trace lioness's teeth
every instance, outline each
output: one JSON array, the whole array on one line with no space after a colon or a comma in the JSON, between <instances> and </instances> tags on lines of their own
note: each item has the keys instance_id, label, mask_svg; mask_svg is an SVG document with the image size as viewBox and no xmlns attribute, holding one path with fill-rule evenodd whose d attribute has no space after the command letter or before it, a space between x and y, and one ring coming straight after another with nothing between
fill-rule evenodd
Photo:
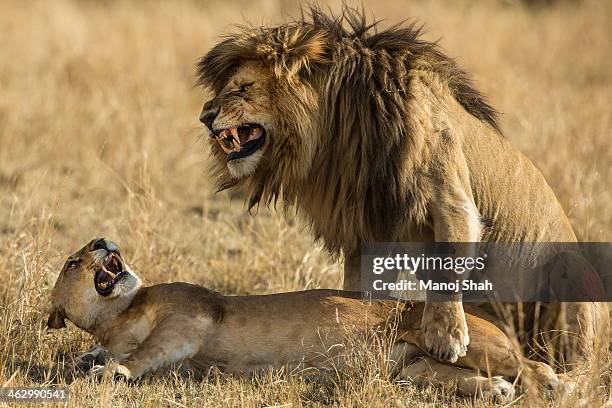
<instances>
[{"instance_id":1,"label":"lioness's teeth","mask_svg":"<svg viewBox=\"0 0 612 408\"><path fill-rule=\"evenodd\" d=\"M238 130L237 127L234 127L230 129L230 131L231 133L234 138L234 139L239 140Z\"/></svg>"},{"instance_id":2,"label":"lioness's teeth","mask_svg":"<svg viewBox=\"0 0 612 408\"><path fill-rule=\"evenodd\" d=\"M102 267L105 272L109 275L110 275L113 280L116 278L116 275L108 270L104 265Z\"/></svg>"}]
</instances>

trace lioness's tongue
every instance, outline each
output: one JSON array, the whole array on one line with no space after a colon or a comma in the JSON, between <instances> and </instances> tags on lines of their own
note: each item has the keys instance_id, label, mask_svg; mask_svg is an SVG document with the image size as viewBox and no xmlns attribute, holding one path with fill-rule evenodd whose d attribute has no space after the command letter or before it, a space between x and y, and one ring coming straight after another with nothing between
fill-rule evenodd
<instances>
[{"instance_id":1,"label":"lioness's tongue","mask_svg":"<svg viewBox=\"0 0 612 408\"><path fill-rule=\"evenodd\" d=\"M105 283L110 282L115 278L109 273L107 273L107 271L103 269L99 272L98 277L98 278L101 282Z\"/></svg>"}]
</instances>

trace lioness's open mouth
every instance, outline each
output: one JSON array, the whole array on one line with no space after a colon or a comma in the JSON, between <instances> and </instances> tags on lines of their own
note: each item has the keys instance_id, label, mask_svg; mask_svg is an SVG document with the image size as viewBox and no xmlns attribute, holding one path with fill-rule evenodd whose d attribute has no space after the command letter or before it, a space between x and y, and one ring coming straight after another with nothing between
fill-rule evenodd
<instances>
[{"instance_id":1,"label":"lioness's open mouth","mask_svg":"<svg viewBox=\"0 0 612 408\"><path fill-rule=\"evenodd\" d=\"M265 129L261 126L257 124L246 124L224 129L214 135L214 137L227 155L227 161L233 160L249 156L259 149L263 145L265 138Z\"/></svg>"},{"instance_id":2,"label":"lioness's open mouth","mask_svg":"<svg viewBox=\"0 0 612 408\"><path fill-rule=\"evenodd\" d=\"M113 252L110 252L102 261L99 268L96 273L94 279L96 289L99 294L105 296L111 293L116 283L128 273L124 271L122 262L118 254Z\"/></svg>"}]
</instances>

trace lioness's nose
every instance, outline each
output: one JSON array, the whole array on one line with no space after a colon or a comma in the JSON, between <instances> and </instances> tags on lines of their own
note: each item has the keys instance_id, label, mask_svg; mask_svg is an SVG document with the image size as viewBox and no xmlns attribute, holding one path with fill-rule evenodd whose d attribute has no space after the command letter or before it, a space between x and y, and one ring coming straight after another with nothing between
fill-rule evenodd
<instances>
[{"instance_id":1,"label":"lioness's nose","mask_svg":"<svg viewBox=\"0 0 612 408\"><path fill-rule=\"evenodd\" d=\"M107 246L106 241L104 238L100 238L94 242L92 247L92 251L99 250L101 249L108 250Z\"/></svg>"},{"instance_id":2,"label":"lioness's nose","mask_svg":"<svg viewBox=\"0 0 612 408\"><path fill-rule=\"evenodd\" d=\"M219 106L212 106L212 101L208 101L204 106L199 118L200 121L204 124L210 129L212 130L212 125L214 121L220 110Z\"/></svg>"}]
</instances>

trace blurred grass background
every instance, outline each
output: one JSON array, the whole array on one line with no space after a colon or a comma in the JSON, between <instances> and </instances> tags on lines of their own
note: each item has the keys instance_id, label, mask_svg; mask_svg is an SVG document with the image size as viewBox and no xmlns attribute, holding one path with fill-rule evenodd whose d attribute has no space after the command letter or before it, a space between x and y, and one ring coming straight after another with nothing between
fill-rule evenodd
<instances>
[{"instance_id":1,"label":"blurred grass background","mask_svg":"<svg viewBox=\"0 0 612 408\"><path fill-rule=\"evenodd\" d=\"M22 385L58 381L56 367L64 358L87 347L92 340L74 328L49 334L43 329L49 292L66 257L96 235L118 241L132 266L149 283L183 280L198 283L227 294L269 293L341 285L341 269L312 239L296 218L263 208L252 218L240 200L216 191L206 172L208 153L197 118L206 94L194 86L194 62L236 23L250 22L255 25L279 23L300 15L300 3L280 0L222 2L100 1L0 1L0 385ZM502 128L507 137L539 167L559 197L581 241L611 241L612 230L612 3L607 1L381 0L363 2L366 12L388 25L410 18L425 23L426 39L435 40L469 72L502 115ZM254 381L218 377L207 383L194 383L175 378L159 378L138 388L80 380L71 385L73 406L210 405L280 406L321 404L360 405L472 405L470 400L454 400L443 391L395 385L374 374L322 386L278 374ZM333 10L340 10L340 1L325 3ZM603 404L604 393L589 401Z\"/></svg>"}]
</instances>

